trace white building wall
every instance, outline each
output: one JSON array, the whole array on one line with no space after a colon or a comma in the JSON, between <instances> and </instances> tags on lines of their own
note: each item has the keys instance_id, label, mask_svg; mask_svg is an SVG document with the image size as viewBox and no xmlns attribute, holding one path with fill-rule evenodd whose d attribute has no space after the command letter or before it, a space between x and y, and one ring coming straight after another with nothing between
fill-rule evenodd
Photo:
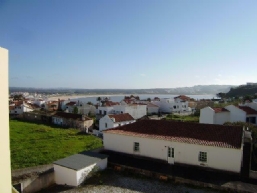
<instances>
[{"instance_id":1,"label":"white building wall","mask_svg":"<svg viewBox=\"0 0 257 193\"><path fill-rule=\"evenodd\" d=\"M9 73L8 72L8 65L9 61L8 56L8 50L0 47L0 75L1 87L0 98L1 104L0 102L1 116L1 125L0 136L1 134L0 147L1 156L0 163L0 169L1 173L0 182L0 192L6 193L10 193L12 192L11 171L10 148L9 127L9 111L8 100L9 94L8 77Z\"/></svg>"},{"instance_id":2,"label":"white building wall","mask_svg":"<svg viewBox=\"0 0 257 193\"><path fill-rule=\"evenodd\" d=\"M156 115L159 111L159 107L147 107L147 113L151 114L155 113Z\"/></svg>"},{"instance_id":3,"label":"white building wall","mask_svg":"<svg viewBox=\"0 0 257 193\"><path fill-rule=\"evenodd\" d=\"M71 186L77 186L77 174L75 173L78 173L74 170L64 167L54 164L54 172L55 180L56 184L61 185L66 185L64 184Z\"/></svg>"},{"instance_id":4,"label":"white building wall","mask_svg":"<svg viewBox=\"0 0 257 193\"><path fill-rule=\"evenodd\" d=\"M159 159L167 161L167 147L171 147L174 148L175 158L175 164L178 163L205 167L239 173L241 168L242 152L242 148L240 149L221 148L217 147L182 143L169 141L137 137L121 135L106 133L105 132L103 137L104 141L104 148L110 150L130 154L134 154L147 157ZM205 163L198 161L199 151L207 152L207 162ZM140 152L134 152L133 150L134 142L139 142L139 146ZM117 145L121 143L123 145ZM204 164L203 166L200 164Z\"/></svg>"},{"instance_id":5,"label":"white building wall","mask_svg":"<svg viewBox=\"0 0 257 193\"><path fill-rule=\"evenodd\" d=\"M107 129L112 128L113 128L124 125L132 123L136 122L135 121L135 120L120 122L112 122L114 121L110 119L108 115L106 115L100 119L99 122L99 130L100 132ZM107 123L107 128L106 126Z\"/></svg>"},{"instance_id":6,"label":"white building wall","mask_svg":"<svg viewBox=\"0 0 257 193\"><path fill-rule=\"evenodd\" d=\"M222 125L226 122L229 122L230 118L230 112L222 112L218 113L215 113L214 116L214 124L217 124Z\"/></svg>"},{"instance_id":7,"label":"white building wall","mask_svg":"<svg viewBox=\"0 0 257 193\"><path fill-rule=\"evenodd\" d=\"M114 109L115 114L128 113L135 119L138 119L146 115L147 113L147 105L115 105L113 111Z\"/></svg>"},{"instance_id":8,"label":"white building wall","mask_svg":"<svg viewBox=\"0 0 257 193\"><path fill-rule=\"evenodd\" d=\"M211 124L215 124L214 121L215 121L214 118L215 112L212 108L208 107L206 107L200 110L200 114L199 123Z\"/></svg>"},{"instance_id":9,"label":"white building wall","mask_svg":"<svg viewBox=\"0 0 257 193\"><path fill-rule=\"evenodd\" d=\"M171 99L167 98L162 98L164 99L160 99L160 101L152 101L151 103L155 104L155 105L159 106L160 109L158 109L162 112L168 113L177 112L189 111L188 106L188 101L182 102L181 102L180 98L179 100L175 100L170 98Z\"/></svg>"},{"instance_id":10,"label":"white building wall","mask_svg":"<svg viewBox=\"0 0 257 193\"><path fill-rule=\"evenodd\" d=\"M100 114L104 115L105 110L106 112L106 114L113 114L114 113L113 109L115 108L112 106L109 107L108 105L108 107L104 106L100 106L99 108L98 106L97 113ZM101 110L101 114L100 112Z\"/></svg>"},{"instance_id":11,"label":"white building wall","mask_svg":"<svg viewBox=\"0 0 257 193\"><path fill-rule=\"evenodd\" d=\"M242 110L238 108L233 105L228 105L230 106L226 106L225 108L230 111L230 122L237 122L239 121L246 122L246 112L245 112Z\"/></svg>"}]
</instances>

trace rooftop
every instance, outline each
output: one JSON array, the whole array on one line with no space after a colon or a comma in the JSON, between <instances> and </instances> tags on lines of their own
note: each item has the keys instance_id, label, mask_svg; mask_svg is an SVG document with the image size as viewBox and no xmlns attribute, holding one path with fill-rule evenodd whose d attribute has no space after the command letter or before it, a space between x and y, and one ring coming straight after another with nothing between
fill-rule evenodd
<instances>
[{"instance_id":1,"label":"rooftop","mask_svg":"<svg viewBox=\"0 0 257 193\"><path fill-rule=\"evenodd\" d=\"M115 122L119 122L130 121L135 120L129 113L125 113L123 114L111 114L107 115L111 118L114 118L115 120Z\"/></svg>"},{"instance_id":2,"label":"rooftop","mask_svg":"<svg viewBox=\"0 0 257 193\"><path fill-rule=\"evenodd\" d=\"M107 155L97 153L93 152L80 152L82 153L77 154L61 159L54 162L54 164L58 165L75 170L79 170L91 165L108 157Z\"/></svg>"},{"instance_id":3,"label":"rooftop","mask_svg":"<svg viewBox=\"0 0 257 193\"><path fill-rule=\"evenodd\" d=\"M214 146L226 148L233 148L240 149L242 141L243 128L239 126L228 126L208 124L204 124L181 122L177 122L162 120L143 120L116 128L110 129L103 131L105 133L111 133L125 135L156 139L161 140L169 140L184 143L195 144L207 146Z\"/></svg>"},{"instance_id":4,"label":"rooftop","mask_svg":"<svg viewBox=\"0 0 257 193\"><path fill-rule=\"evenodd\" d=\"M216 112L215 113L225 112L229 112L227 109L223 108L214 108L212 109Z\"/></svg>"},{"instance_id":5,"label":"rooftop","mask_svg":"<svg viewBox=\"0 0 257 193\"><path fill-rule=\"evenodd\" d=\"M253 114L257 114L257 111L249 107L245 106L237 106L238 108L246 112L247 115Z\"/></svg>"}]
</instances>

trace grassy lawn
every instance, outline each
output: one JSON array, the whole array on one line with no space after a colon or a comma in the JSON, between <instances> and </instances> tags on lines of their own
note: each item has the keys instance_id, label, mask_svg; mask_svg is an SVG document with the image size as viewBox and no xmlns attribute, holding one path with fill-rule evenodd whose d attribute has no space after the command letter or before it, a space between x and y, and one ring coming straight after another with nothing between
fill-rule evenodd
<instances>
[{"instance_id":1,"label":"grassy lawn","mask_svg":"<svg viewBox=\"0 0 257 193\"><path fill-rule=\"evenodd\" d=\"M41 124L28 123L15 120L10 120L10 138L11 160L11 165L12 169L16 169L46 164L52 163L54 161L65 157L85 150L89 150L101 147L103 142L98 138L90 135L80 134L78 130L72 129L67 129L55 128Z\"/></svg>"},{"instance_id":2,"label":"grassy lawn","mask_svg":"<svg viewBox=\"0 0 257 193\"><path fill-rule=\"evenodd\" d=\"M168 120L184 121L185 122L197 122L198 124L199 120L199 116L189 115L176 115L171 114L167 115L165 119Z\"/></svg>"}]
</instances>

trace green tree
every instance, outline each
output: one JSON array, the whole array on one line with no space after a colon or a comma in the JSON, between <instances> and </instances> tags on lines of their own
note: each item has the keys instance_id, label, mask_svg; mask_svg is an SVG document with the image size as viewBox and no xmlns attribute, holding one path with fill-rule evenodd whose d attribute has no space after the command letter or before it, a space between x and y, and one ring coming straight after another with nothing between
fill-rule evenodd
<instances>
[{"instance_id":1,"label":"green tree","mask_svg":"<svg viewBox=\"0 0 257 193\"><path fill-rule=\"evenodd\" d=\"M100 105L101 99L102 101L101 97L99 97L96 99L99 103Z\"/></svg>"},{"instance_id":2,"label":"green tree","mask_svg":"<svg viewBox=\"0 0 257 193\"><path fill-rule=\"evenodd\" d=\"M78 108L75 106L73 110L74 115L75 114L78 114Z\"/></svg>"}]
</instances>

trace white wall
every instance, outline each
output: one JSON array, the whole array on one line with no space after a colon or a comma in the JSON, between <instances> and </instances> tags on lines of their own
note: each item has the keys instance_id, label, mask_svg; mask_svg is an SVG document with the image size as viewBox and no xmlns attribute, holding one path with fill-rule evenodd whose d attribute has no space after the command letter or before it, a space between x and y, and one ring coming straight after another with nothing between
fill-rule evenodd
<instances>
[{"instance_id":1,"label":"white wall","mask_svg":"<svg viewBox=\"0 0 257 193\"><path fill-rule=\"evenodd\" d=\"M66 185L64 184L71 186L77 186L77 176L76 171L71 169L54 164L54 170L55 180L56 184L62 185Z\"/></svg>"},{"instance_id":2,"label":"white wall","mask_svg":"<svg viewBox=\"0 0 257 193\"><path fill-rule=\"evenodd\" d=\"M120 126L128 124L133 123L136 121L134 120L129 121L117 122L112 122L114 121L110 119L108 115L106 115L100 119L99 122L99 131L102 131L110 128L114 128ZM106 124L107 122L107 126L106 128Z\"/></svg>"},{"instance_id":3,"label":"white wall","mask_svg":"<svg viewBox=\"0 0 257 193\"><path fill-rule=\"evenodd\" d=\"M161 112L171 113L172 112L179 112L188 111L188 101L183 102L182 103L180 99L176 100L169 98L162 98L164 99L160 99L160 101L152 101L151 103L155 104L155 105L159 106Z\"/></svg>"},{"instance_id":4,"label":"white wall","mask_svg":"<svg viewBox=\"0 0 257 193\"><path fill-rule=\"evenodd\" d=\"M214 118L215 112L212 108L208 107L206 107L200 110L200 114L199 123L212 124L214 124Z\"/></svg>"},{"instance_id":5,"label":"white wall","mask_svg":"<svg viewBox=\"0 0 257 193\"><path fill-rule=\"evenodd\" d=\"M114 110L116 114L120 114L121 112L124 113L129 113L134 119L138 119L146 115L147 113L147 105L115 105L114 107L113 105L113 110Z\"/></svg>"},{"instance_id":6,"label":"white wall","mask_svg":"<svg viewBox=\"0 0 257 193\"><path fill-rule=\"evenodd\" d=\"M108 106L100 106L99 108L98 106L97 112L99 115L101 110L101 114L104 115L105 110L106 112L106 114L110 114L114 113L113 108L115 107L111 106L110 107Z\"/></svg>"},{"instance_id":7,"label":"white wall","mask_svg":"<svg viewBox=\"0 0 257 193\"><path fill-rule=\"evenodd\" d=\"M202 162L198 161L198 156L200 151L207 152L207 158L208 160L204 167L208 167L216 169L240 173L242 154L242 149L236 149L222 148L210 146L206 146L191 144L181 143L169 141L137 137L120 135L108 133L104 133L103 137L104 141L104 148L109 150L131 154L136 154L147 157L159 159L167 161L167 147L169 146L174 148L175 152L175 164L178 163L199 166ZM134 142L140 142L140 152L134 152L133 150Z\"/></svg>"},{"instance_id":8,"label":"white wall","mask_svg":"<svg viewBox=\"0 0 257 193\"><path fill-rule=\"evenodd\" d=\"M214 124L217 124L222 125L226 122L229 122L230 118L230 112L218 112L220 113L215 113L214 116Z\"/></svg>"},{"instance_id":9,"label":"white wall","mask_svg":"<svg viewBox=\"0 0 257 193\"><path fill-rule=\"evenodd\" d=\"M10 156L10 152L9 131L9 109L8 100L9 96L8 75L8 50L0 47L0 76L1 86L0 99L1 103L0 104L1 114L0 118L1 122L1 127L0 134L2 138L1 137L0 144L0 153L1 151L0 167L1 174L0 181L0 192L6 193L10 193L12 189L11 182L11 171Z\"/></svg>"},{"instance_id":10,"label":"white wall","mask_svg":"<svg viewBox=\"0 0 257 193\"><path fill-rule=\"evenodd\" d=\"M233 105L228 105L230 106L226 106L225 108L230 111L230 122L237 122L239 121L246 122L246 112L245 112L242 110L238 108Z\"/></svg>"},{"instance_id":11,"label":"white wall","mask_svg":"<svg viewBox=\"0 0 257 193\"><path fill-rule=\"evenodd\" d=\"M56 184L62 185L66 184L72 186L78 186L82 183L83 183L86 178L91 176L88 176L93 169L93 172L98 172L96 171L104 170L107 166L107 158L105 158L96 163L86 167L78 171L74 170L64 167L54 164L55 178ZM95 168L95 171L94 170Z\"/></svg>"},{"instance_id":12,"label":"white wall","mask_svg":"<svg viewBox=\"0 0 257 193\"><path fill-rule=\"evenodd\" d=\"M152 114L153 113L157 114L159 111L159 107L147 107L147 113Z\"/></svg>"}]
</instances>

